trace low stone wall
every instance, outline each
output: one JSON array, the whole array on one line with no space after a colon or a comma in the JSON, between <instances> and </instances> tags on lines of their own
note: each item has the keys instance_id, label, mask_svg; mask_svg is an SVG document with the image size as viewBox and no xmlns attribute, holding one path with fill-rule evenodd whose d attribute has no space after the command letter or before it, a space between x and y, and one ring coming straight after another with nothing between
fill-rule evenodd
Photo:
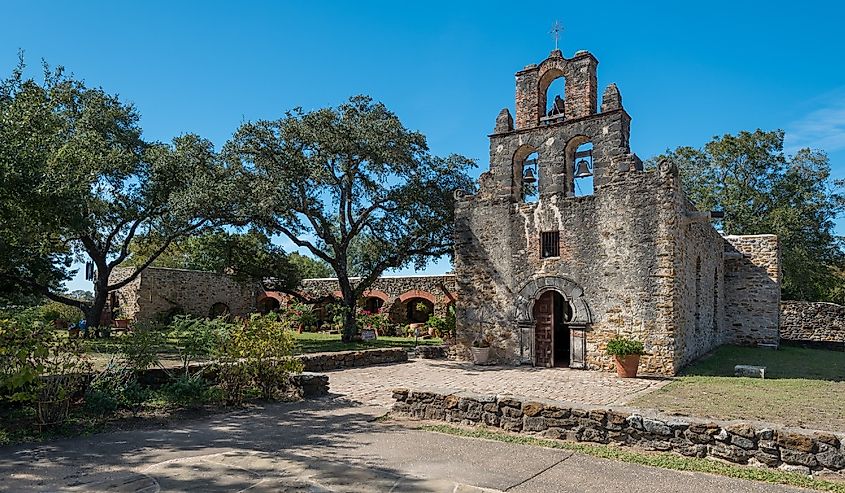
<instances>
[{"instance_id":1,"label":"low stone wall","mask_svg":"<svg viewBox=\"0 0 845 493\"><path fill-rule=\"evenodd\" d=\"M845 306L832 303L795 301L782 301L781 305L780 328L780 336L783 342L789 344L795 344L840 350L845 350Z\"/></svg>"},{"instance_id":2,"label":"low stone wall","mask_svg":"<svg viewBox=\"0 0 845 493\"><path fill-rule=\"evenodd\" d=\"M421 358L426 359L446 359L449 353L449 346L445 345L422 345L416 347L416 355Z\"/></svg>"},{"instance_id":3,"label":"low stone wall","mask_svg":"<svg viewBox=\"0 0 845 493\"><path fill-rule=\"evenodd\" d=\"M315 353L301 355L299 358L303 363L305 371L325 371L346 368L367 366L390 363L408 362L408 354L405 348L386 348L355 351L350 351Z\"/></svg>"},{"instance_id":4,"label":"low stone wall","mask_svg":"<svg viewBox=\"0 0 845 493\"><path fill-rule=\"evenodd\" d=\"M524 400L508 396L482 395L463 393L443 393L402 389L393 389L394 413L420 419L448 421L471 426L484 425L512 432L538 434L546 438L602 443L614 443L661 451L672 451L686 456L716 458L739 464L748 464L811 474L826 471L839 471L845 469L845 437L827 433L806 434L755 427L745 423L721 424L688 420L653 418L634 413L602 409L582 409Z\"/></svg>"}]
</instances>

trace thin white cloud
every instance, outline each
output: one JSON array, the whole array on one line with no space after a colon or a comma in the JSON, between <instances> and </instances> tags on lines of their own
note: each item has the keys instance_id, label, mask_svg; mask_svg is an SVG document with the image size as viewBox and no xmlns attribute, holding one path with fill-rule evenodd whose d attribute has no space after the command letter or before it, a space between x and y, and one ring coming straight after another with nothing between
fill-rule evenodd
<instances>
[{"instance_id":1,"label":"thin white cloud","mask_svg":"<svg viewBox=\"0 0 845 493\"><path fill-rule=\"evenodd\" d=\"M801 148L809 147L830 152L845 149L845 93L840 91L825 99L824 106L813 111L788 126L786 130L785 141L786 152L792 153Z\"/></svg>"}]
</instances>

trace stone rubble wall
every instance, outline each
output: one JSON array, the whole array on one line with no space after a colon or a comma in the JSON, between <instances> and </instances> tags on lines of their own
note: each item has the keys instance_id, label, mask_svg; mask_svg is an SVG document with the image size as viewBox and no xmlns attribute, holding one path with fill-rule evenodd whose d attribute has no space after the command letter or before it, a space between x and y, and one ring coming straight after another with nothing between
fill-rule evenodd
<instances>
[{"instance_id":1,"label":"stone rubble wall","mask_svg":"<svg viewBox=\"0 0 845 493\"><path fill-rule=\"evenodd\" d=\"M365 294L365 297L372 296L382 298L384 302L382 310L390 314L393 321L401 324L406 321L406 304L409 299L416 296L433 299L435 315L445 316L449 307L456 299L457 286L455 275L451 274L437 275L384 276L377 279ZM326 278L322 279L303 279L302 284L302 290L308 297L319 297L339 294L339 286L336 278ZM353 286L357 279L353 278L352 282ZM404 302L399 300L403 296Z\"/></svg>"},{"instance_id":2,"label":"stone rubble wall","mask_svg":"<svg viewBox=\"0 0 845 493\"><path fill-rule=\"evenodd\" d=\"M212 306L216 303L224 303L232 315L240 317L246 316L255 311L257 295L264 290L256 283L240 282L228 275L209 272L179 269L148 267L132 282L117 291L121 316L125 318L140 320L149 320L170 313L190 314L199 317L208 317ZM115 268L109 282L117 282L127 277L133 272L135 268Z\"/></svg>"},{"instance_id":3,"label":"stone rubble wall","mask_svg":"<svg viewBox=\"0 0 845 493\"><path fill-rule=\"evenodd\" d=\"M845 350L845 306L832 303L820 302L790 301L782 301L780 316L780 337L782 341L789 343L814 343L820 347L829 347L833 349Z\"/></svg>"},{"instance_id":4,"label":"stone rubble wall","mask_svg":"<svg viewBox=\"0 0 845 493\"><path fill-rule=\"evenodd\" d=\"M725 342L734 344L752 346L760 344L779 344L781 280L781 263L778 237L774 235L750 235L746 236L725 236L725 240L729 243L729 252L742 254L740 259L728 259L725 263L725 313L730 338Z\"/></svg>"},{"instance_id":5,"label":"stone rubble wall","mask_svg":"<svg viewBox=\"0 0 845 493\"><path fill-rule=\"evenodd\" d=\"M644 416L639 413L599 408L575 408L558 404L524 400L510 396L422 391L403 389L393 389L393 413L419 419L445 421L467 426L486 426L510 432L533 434L546 438L634 446L649 450L668 451L691 457L708 457L738 463L810 474L845 470L845 436L828 433L803 433L753 426L747 423L718 423L684 419L669 419Z\"/></svg>"},{"instance_id":6,"label":"stone rubble wall","mask_svg":"<svg viewBox=\"0 0 845 493\"><path fill-rule=\"evenodd\" d=\"M315 372L383 364L407 362L408 358L407 350L403 348L385 348L354 351L347 351L314 353L299 355L298 359L303 363L305 371Z\"/></svg>"}]
</instances>

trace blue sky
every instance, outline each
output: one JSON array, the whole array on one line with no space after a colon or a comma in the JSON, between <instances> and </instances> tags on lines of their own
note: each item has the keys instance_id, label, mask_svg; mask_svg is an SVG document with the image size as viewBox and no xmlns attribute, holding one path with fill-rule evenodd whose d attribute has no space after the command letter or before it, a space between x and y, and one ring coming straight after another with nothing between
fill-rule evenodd
<instances>
[{"instance_id":1,"label":"blue sky","mask_svg":"<svg viewBox=\"0 0 845 493\"><path fill-rule=\"evenodd\" d=\"M16 62L18 48L23 49L33 70L42 58L134 103L140 110L146 138L164 140L192 131L222 145L242 121L278 117L286 110L298 106L309 109L338 104L353 94L366 93L388 105L408 127L425 132L435 154L460 153L479 160L478 174L487 167L487 137L501 108L513 108L514 73L525 65L543 60L554 46L548 30L556 19L565 26L560 45L566 57L584 48L598 57L599 88L617 82L632 120L631 148L644 159L679 145L700 146L715 135L749 129L785 129L789 149L807 146L828 150L836 177L845 177L845 47L841 25L845 8L840 2L707 2L699 6L686 2L486 2L459 4L455 2L76 2L5 1L1 4L4 21L0 36L0 66L7 75ZM431 266L430 273L448 270L447 262ZM90 287L78 279L69 284L70 289Z\"/></svg>"}]
</instances>

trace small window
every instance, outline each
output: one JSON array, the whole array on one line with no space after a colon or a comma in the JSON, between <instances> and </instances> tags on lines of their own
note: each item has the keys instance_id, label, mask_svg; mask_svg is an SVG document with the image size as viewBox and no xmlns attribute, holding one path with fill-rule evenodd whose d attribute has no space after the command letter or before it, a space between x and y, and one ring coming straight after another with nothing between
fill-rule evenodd
<instances>
[{"instance_id":1,"label":"small window","mask_svg":"<svg viewBox=\"0 0 845 493\"><path fill-rule=\"evenodd\" d=\"M552 231L550 232L541 232L541 258L559 257L559 231Z\"/></svg>"}]
</instances>

